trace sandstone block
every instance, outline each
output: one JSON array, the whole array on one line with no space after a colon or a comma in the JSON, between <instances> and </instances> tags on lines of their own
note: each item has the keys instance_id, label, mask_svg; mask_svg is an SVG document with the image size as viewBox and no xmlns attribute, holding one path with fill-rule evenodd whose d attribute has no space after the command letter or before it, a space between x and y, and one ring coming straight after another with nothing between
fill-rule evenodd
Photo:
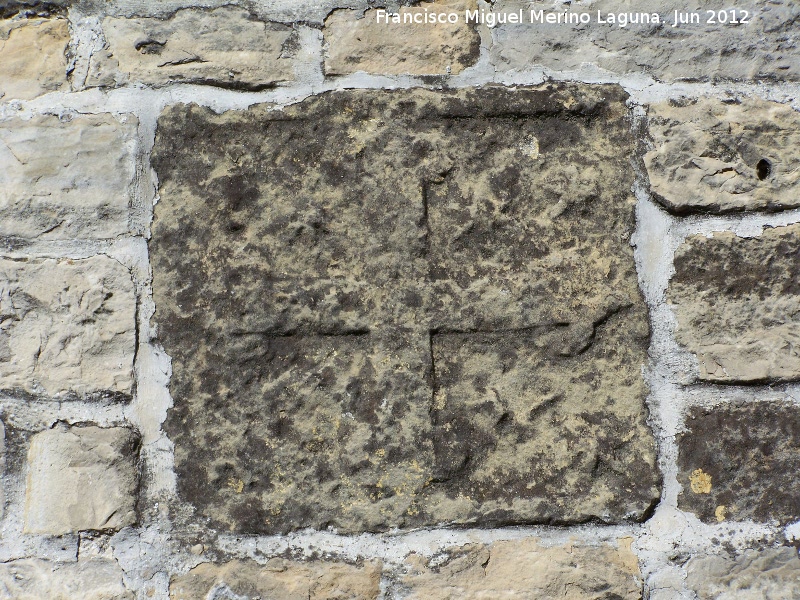
<instances>
[{"instance_id":1,"label":"sandstone block","mask_svg":"<svg viewBox=\"0 0 800 600\"><path fill-rule=\"evenodd\" d=\"M34 259L22 261L0 259L0 390L21 389L31 393L51 396L130 395L133 383L133 364L136 340L135 310L136 301L130 272L117 261L104 255L81 260Z\"/></svg>"},{"instance_id":2,"label":"sandstone block","mask_svg":"<svg viewBox=\"0 0 800 600\"><path fill-rule=\"evenodd\" d=\"M400 18L410 20L399 24L377 22L377 9L370 9L361 14L354 10L338 10L331 13L325 21L323 33L326 44L325 71L329 74L338 75L363 71L368 73L425 75L440 74L456 74L475 63L479 57L480 38L473 24L467 23L464 17L465 10L475 10L477 6L476 0L436 0L409 7L401 6L398 12ZM421 24L409 22L416 14L424 15L428 12L442 13L453 12L459 15L458 23Z\"/></svg>"},{"instance_id":3,"label":"sandstone block","mask_svg":"<svg viewBox=\"0 0 800 600\"><path fill-rule=\"evenodd\" d=\"M127 428L101 428L93 426L62 427L41 432L32 437L28 453L24 527L26 533L57 535L85 530L115 530L136 523L136 494L138 486L138 436Z\"/></svg>"},{"instance_id":4,"label":"sandstone block","mask_svg":"<svg viewBox=\"0 0 800 600\"><path fill-rule=\"evenodd\" d=\"M743 0L734 6L724 0L710 0L691 7L680 0L597 0L590 3L570 3L567 13L588 13L591 22L583 24L529 22L529 11L563 14L566 7L544 0L499 0L493 4L493 12L513 12L523 10L525 21L521 24L501 24L492 29L494 43L490 51L490 59L498 70L525 70L535 66L556 70L576 70L589 66L620 74L643 72L661 81L706 81L749 80L800 81L800 53L796 25L800 7L794 0L776 0L767 5L757 0ZM672 27L676 10L682 13L697 12L701 22ZM644 12L650 17L650 22L631 23L627 15ZM609 14L624 16L629 22L622 28L619 17L609 24ZM715 17L716 23L708 23L708 10L725 13ZM749 24L734 24L731 20L741 21L744 15L741 11L748 11ZM659 24L652 17L653 13L660 15ZM728 24L718 23L723 18L727 18ZM599 23L598 10L604 22Z\"/></svg>"},{"instance_id":5,"label":"sandstone block","mask_svg":"<svg viewBox=\"0 0 800 600\"><path fill-rule=\"evenodd\" d=\"M601 600L640 600L642 596L642 580L636 557L630 550L630 540L621 540L619 549L606 545L595 547L581 547L574 545L543 547L534 539L496 542L490 546L475 544L460 547L428 560L413 554L407 561L407 574L400 580L407 591L402 597L411 600L447 600L457 598L465 600L481 600L487 598L511 598L525 600L539 600L545 598L565 598Z\"/></svg>"},{"instance_id":6,"label":"sandstone block","mask_svg":"<svg viewBox=\"0 0 800 600\"><path fill-rule=\"evenodd\" d=\"M64 19L0 20L0 100L6 102L13 99L27 100L48 92L56 91L67 88L67 63L66 52L70 38L68 22Z\"/></svg>"},{"instance_id":7,"label":"sandstone block","mask_svg":"<svg viewBox=\"0 0 800 600\"><path fill-rule=\"evenodd\" d=\"M129 81L161 86L172 82L204 84L241 89L262 89L293 78L293 57L296 50L296 41L291 27L255 20L247 10L231 7L224 7L208 11L197 9L180 10L168 19L107 17L102 23L108 46L107 52L95 54L86 85L113 85Z\"/></svg>"},{"instance_id":8,"label":"sandstone block","mask_svg":"<svg viewBox=\"0 0 800 600\"><path fill-rule=\"evenodd\" d=\"M681 214L689 212L709 212L718 213L743 210L766 209L772 210L800 207L800 113L787 106L766 101L745 99L738 103L727 104L716 100L702 99L695 101L663 103L649 107L649 130L655 147L644 156L653 196L672 211Z\"/></svg>"},{"instance_id":9,"label":"sandstone block","mask_svg":"<svg viewBox=\"0 0 800 600\"><path fill-rule=\"evenodd\" d=\"M202 563L183 576L174 577L170 584L170 600L192 600L211 597L279 598L283 600L377 600L380 590L381 566L379 562L365 562L360 565L329 562L315 562L301 563L273 557L264 567L252 561L234 561L222 564Z\"/></svg>"},{"instance_id":10,"label":"sandstone block","mask_svg":"<svg viewBox=\"0 0 800 600\"><path fill-rule=\"evenodd\" d=\"M696 513L702 520L715 523L730 520L779 521L783 523L800 519L800 494L793 482L800 463L800 412L795 406L776 402L761 402L719 406L712 409L696 408L690 411L686 419L687 431L679 436L678 480L684 488L679 497L679 507Z\"/></svg>"},{"instance_id":11,"label":"sandstone block","mask_svg":"<svg viewBox=\"0 0 800 600\"><path fill-rule=\"evenodd\" d=\"M767 229L759 237L741 238L729 232L716 233L712 237L692 236L675 252L675 272L666 295L679 321L675 334L678 342L697 356L699 371L696 378L705 381L750 383L797 380L800 376L800 355L797 350L800 333L800 296L796 283L800 244L800 224Z\"/></svg>"},{"instance_id":12,"label":"sandstone block","mask_svg":"<svg viewBox=\"0 0 800 600\"><path fill-rule=\"evenodd\" d=\"M72 563L59 563L37 559L16 560L0 564L0 597L4 600L77 600L134 600L134 594L126 589L123 582L123 571L116 562L98 558Z\"/></svg>"},{"instance_id":13,"label":"sandstone block","mask_svg":"<svg viewBox=\"0 0 800 600\"><path fill-rule=\"evenodd\" d=\"M36 116L30 120L12 119L0 123L0 161L3 165L0 175L0 236L45 239L112 238L129 232L128 218L134 183L137 127L137 119L129 115L118 117L107 115L82 115L64 119L51 115Z\"/></svg>"},{"instance_id":14,"label":"sandstone block","mask_svg":"<svg viewBox=\"0 0 800 600\"><path fill-rule=\"evenodd\" d=\"M687 586L701 598L713 598L717 600L791 600L800 597L800 562L796 549L787 547L759 550L751 549L738 556L693 556L686 565L687 575Z\"/></svg>"},{"instance_id":15,"label":"sandstone block","mask_svg":"<svg viewBox=\"0 0 800 600\"><path fill-rule=\"evenodd\" d=\"M218 115L195 106L172 107L160 117L153 159L161 187L150 244L159 337L173 360L171 392L176 404L164 426L174 442L180 494L218 527L243 532L276 533L308 527L358 531L453 523L490 524L641 520L659 497L653 438L645 423L646 388L641 376L649 334L628 237L634 227L630 137L623 94L617 87L560 86L511 91L501 88L453 91L331 92L278 112L262 106Z\"/></svg>"}]
</instances>

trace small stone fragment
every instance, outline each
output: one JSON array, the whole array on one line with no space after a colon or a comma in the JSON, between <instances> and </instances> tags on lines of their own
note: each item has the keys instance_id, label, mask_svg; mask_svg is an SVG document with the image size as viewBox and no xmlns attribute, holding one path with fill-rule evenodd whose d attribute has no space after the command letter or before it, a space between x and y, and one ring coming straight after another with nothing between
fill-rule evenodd
<instances>
[{"instance_id":1,"label":"small stone fragment","mask_svg":"<svg viewBox=\"0 0 800 600\"><path fill-rule=\"evenodd\" d=\"M800 597L800 560L796 549L789 547L761 549L747 549L740 556L714 555L701 555L693 556L686 565L687 576L686 581L687 587L701 599L730 600L794 600Z\"/></svg>"},{"instance_id":2,"label":"small stone fragment","mask_svg":"<svg viewBox=\"0 0 800 600\"><path fill-rule=\"evenodd\" d=\"M726 404L710 408L692 408L686 416L686 431L678 436L678 481L684 487L677 502L680 508L696 513L701 520L712 524L724 520L741 521L752 520L760 522L777 521L785 523L800 519L800 494L795 484L796 474L800 468L800 410L792 404L771 401L767 402ZM698 485L697 471L702 473L702 485Z\"/></svg>"},{"instance_id":3,"label":"small stone fragment","mask_svg":"<svg viewBox=\"0 0 800 600\"><path fill-rule=\"evenodd\" d=\"M53 396L131 395L133 382L133 363L136 346L136 327L135 322L136 300L130 272L119 262L106 256L97 256L86 259L76 260L37 259L21 260L0 259L0 390L20 390L33 394Z\"/></svg>"},{"instance_id":4,"label":"small stone fragment","mask_svg":"<svg viewBox=\"0 0 800 600\"><path fill-rule=\"evenodd\" d=\"M123 580L123 571L115 561L97 558L93 558L75 563L60 563L37 559L16 560L0 564L0 598L14 600L134 600L134 593L126 589Z\"/></svg>"},{"instance_id":5,"label":"small stone fragment","mask_svg":"<svg viewBox=\"0 0 800 600\"><path fill-rule=\"evenodd\" d=\"M64 19L16 19L0 21L0 101L5 102L12 100L29 100L45 93L65 89L67 84L67 64L66 51L70 39L68 22ZM0 160L5 165L5 161Z\"/></svg>"},{"instance_id":6,"label":"small stone fragment","mask_svg":"<svg viewBox=\"0 0 800 600\"><path fill-rule=\"evenodd\" d=\"M480 37L474 25L465 21L465 10L476 10L476 0L435 0L414 6L400 6L398 13L400 19L421 18L428 13L456 13L459 17L456 23L387 23L383 20L378 21L377 13L386 14L385 10L369 9L362 15L354 10L336 10L327 17L323 32L326 45L325 71L332 75L348 74L360 71L383 74L441 75L459 73L476 62L479 54Z\"/></svg>"},{"instance_id":7,"label":"small stone fragment","mask_svg":"<svg viewBox=\"0 0 800 600\"><path fill-rule=\"evenodd\" d=\"M406 562L407 573L401 579L407 600L478 600L500 598L527 600L540 600L546 598L568 598L592 600L641 600L643 584L636 557L621 539L618 549L606 544L596 547L569 545L549 547L541 546L536 538L511 541L500 541L488 546L476 544L464 546L439 554L428 560L413 553Z\"/></svg>"},{"instance_id":8,"label":"small stone fragment","mask_svg":"<svg viewBox=\"0 0 800 600\"><path fill-rule=\"evenodd\" d=\"M184 575L173 578L170 585L170 600L197 600L201 598L274 598L282 600L376 600L380 592L381 564L375 561L367 561L358 565L330 562L314 562L302 563L274 557L263 566L251 561L234 561L222 564L202 563Z\"/></svg>"},{"instance_id":9,"label":"small stone fragment","mask_svg":"<svg viewBox=\"0 0 800 600\"><path fill-rule=\"evenodd\" d=\"M726 103L715 98L666 102L649 107L649 130L654 148L644 156L653 196L671 211L680 214L695 212L721 213L745 210L777 210L800 207L800 113L786 105L754 99L744 99L738 102Z\"/></svg>"},{"instance_id":10,"label":"small stone fragment","mask_svg":"<svg viewBox=\"0 0 800 600\"><path fill-rule=\"evenodd\" d=\"M117 530L136 522L136 495L138 484L138 461L139 438L132 430L120 427L104 428L93 426L58 427L35 434L31 439L28 457L24 526L25 533L59 535L86 530Z\"/></svg>"},{"instance_id":11,"label":"small stone fragment","mask_svg":"<svg viewBox=\"0 0 800 600\"><path fill-rule=\"evenodd\" d=\"M675 272L667 292L667 298L677 317L676 340L697 358L699 371L689 376L704 381L734 383L759 383L799 380L800 375L800 288L796 279L800 265L800 224L766 229L759 237L743 238L729 232L716 233L709 237L695 234L677 249L674 260Z\"/></svg>"},{"instance_id":12,"label":"small stone fragment","mask_svg":"<svg viewBox=\"0 0 800 600\"><path fill-rule=\"evenodd\" d=\"M129 114L119 117L108 114L58 117L53 115L39 115L27 120L15 118L0 122L0 219L0 236L33 239L113 238L129 231L128 221L136 173L137 119Z\"/></svg>"},{"instance_id":13,"label":"small stone fragment","mask_svg":"<svg viewBox=\"0 0 800 600\"><path fill-rule=\"evenodd\" d=\"M291 27L257 20L246 10L229 6L208 11L200 9L181 9L168 19L107 17L103 22L108 49L93 56L87 86L112 86L130 81L154 85L173 83L193 83L240 89L256 90L294 79L293 58L296 51L295 35Z\"/></svg>"}]
</instances>

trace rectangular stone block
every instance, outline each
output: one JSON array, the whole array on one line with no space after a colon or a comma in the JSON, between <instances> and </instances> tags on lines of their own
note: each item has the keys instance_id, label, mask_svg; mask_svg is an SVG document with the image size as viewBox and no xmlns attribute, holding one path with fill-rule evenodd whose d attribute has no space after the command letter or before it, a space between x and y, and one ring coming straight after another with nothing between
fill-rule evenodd
<instances>
[{"instance_id":1,"label":"rectangular stone block","mask_svg":"<svg viewBox=\"0 0 800 600\"><path fill-rule=\"evenodd\" d=\"M87 86L110 86L132 82L156 85L175 83L207 84L238 89L259 90L294 79L293 58L299 47L292 27L257 20L246 10L233 7L223 7L212 10L194 9L180 10L167 19L106 17L102 23L108 50L93 55L87 80Z\"/></svg>"},{"instance_id":2,"label":"rectangular stone block","mask_svg":"<svg viewBox=\"0 0 800 600\"><path fill-rule=\"evenodd\" d=\"M305 563L278 558L272 558L263 566L251 561L234 561L220 564L202 563L185 574L172 578L170 585L170 600L195 600L200 598L215 597L221 593L228 597L279 598L283 600L331 600L336 599L377 600L380 593L381 565L378 561L366 561L357 565L318 561Z\"/></svg>"},{"instance_id":3,"label":"rectangular stone block","mask_svg":"<svg viewBox=\"0 0 800 600\"><path fill-rule=\"evenodd\" d=\"M641 366L646 360L649 332L629 239L634 223L630 153L634 150L622 91L617 88L562 85L512 91L498 87L453 91L350 91L325 94L278 112L263 106L220 114L194 106L169 108L160 118L152 160L161 186L150 245L159 338L174 361L170 390L176 404L164 426L174 443L180 495L216 526L240 532L277 533L308 527L370 532L448 523L488 525L522 523L642 520L659 497L653 438L647 427Z\"/></svg>"},{"instance_id":4,"label":"rectangular stone block","mask_svg":"<svg viewBox=\"0 0 800 600\"><path fill-rule=\"evenodd\" d=\"M0 122L0 162L4 167L0 172L0 236L33 239L113 238L129 231L128 221L135 179L138 121L131 114L118 117L108 114L95 115L76 115L64 118L48 115L35 116L29 120L11 119Z\"/></svg>"},{"instance_id":5,"label":"rectangular stone block","mask_svg":"<svg viewBox=\"0 0 800 600\"><path fill-rule=\"evenodd\" d=\"M675 213L707 212L718 213L747 210L777 210L800 207L800 113L785 105L753 99L744 99L735 103L724 103L715 99L680 99L650 106L648 110L649 132L654 146L644 157L654 198Z\"/></svg>"},{"instance_id":6,"label":"rectangular stone block","mask_svg":"<svg viewBox=\"0 0 800 600\"><path fill-rule=\"evenodd\" d=\"M686 431L678 436L678 480L683 488L678 500L679 507L697 514L701 520L713 523L727 520L788 523L800 519L800 494L795 483L800 463L800 411L795 405L776 402L741 403L689 410L686 419Z\"/></svg>"},{"instance_id":7,"label":"rectangular stone block","mask_svg":"<svg viewBox=\"0 0 800 600\"><path fill-rule=\"evenodd\" d=\"M754 0L744 0L734 5L724 0L709 0L691 7L681 0L597 0L590 3L555 5L547 0L500 0L492 5L495 13L523 12L523 24L500 24L492 30L494 44L490 50L491 61L498 70L525 70L535 67L569 71L594 67L620 75L643 72L660 81L738 81L743 80L800 81L800 54L796 27L800 6L792 0L776 0L767 4ZM696 12L700 22L673 27L676 10L683 14ZM589 23L579 24L568 21L583 13L589 15ZM530 19L530 10L543 15L538 21ZM708 9L714 13L716 23L708 23ZM749 24L738 24L745 16L742 11L748 11ZM552 23L542 22L551 13ZM654 13L660 18L655 22Z\"/></svg>"},{"instance_id":8,"label":"rectangular stone block","mask_svg":"<svg viewBox=\"0 0 800 600\"><path fill-rule=\"evenodd\" d=\"M136 300L130 272L117 261L103 255L81 260L32 259L23 261L0 259L0 390L20 390L32 394L63 398L97 396L130 396L133 384L133 364L136 347Z\"/></svg>"},{"instance_id":9,"label":"rectangular stone block","mask_svg":"<svg viewBox=\"0 0 800 600\"><path fill-rule=\"evenodd\" d=\"M136 522L136 495L138 488L138 460L139 438L132 430L120 427L103 429L95 426L58 427L32 436L28 452L24 523L24 532L35 534L59 535L86 530L116 530Z\"/></svg>"},{"instance_id":10,"label":"rectangular stone block","mask_svg":"<svg viewBox=\"0 0 800 600\"><path fill-rule=\"evenodd\" d=\"M618 547L603 544L596 547L572 545L544 547L535 539L528 538L523 540L499 541L489 546L473 544L451 549L428 560L413 553L406 561L406 572L401 580L403 587L402 597L411 600L448 600L454 598L466 600L481 600L491 598L511 598L525 600L540 600L546 598L601 599L610 600L640 600L642 596L642 580L636 556L630 550L630 539L620 540Z\"/></svg>"},{"instance_id":11,"label":"rectangular stone block","mask_svg":"<svg viewBox=\"0 0 800 600\"><path fill-rule=\"evenodd\" d=\"M369 9L364 12L344 9L334 11L326 18L323 33L326 46L325 72L333 76L362 71L366 73L428 75L458 74L478 60L480 45L480 37L474 25L464 18L466 10L476 10L476 0L435 0L414 6L400 6L397 13L398 23L378 19L379 11L385 15L385 9ZM413 23L429 13L454 13L459 16L456 23Z\"/></svg>"},{"instance_id":12,"label":"rectangular stone block","mask_svg":"<svg viewBox=\"0 0 800 600\"><path fill-rule=\"evenodd\" d=\"M16 20L0 20L0 101L7 102L11 100L28 100L45 93L67 89L67 60L66 53L70 38L68 21L64 19L18 19Z\"/></svg>"},{"instance_id":13,"label":"rectangular stone block","mask_svg":"<svg viewBox=\"0 0 800 600\"><path fill-rule=\"evenodd\" d=\"M33 558L0 563L0 597L11 599L40 600L133 600L136 596L124 586L123 571L115 561L98 558L93 558L72 563L61 563Z\"/></svg>"},{"instance_id":14,"label":"rectangular stone block","mask_svg":"<svg viewBox=\"0 0 800 600\"><path fill-rule=\"evenodd\" d=\"M778 548L749 549L738 555L730 555L726 553L718 555L694 555L686 565L687 576L686 581L687 587L701 598L734 598L738 600L789 599L800 596L800 560L794 547L782 547Z\"/></svg>"},{"instance_id":15,"label":"rectangular stone block","mask_svg":"<svg viewBox=\"0 0 800 600\"><path fill-rule=\"evenodd\" d=\"M678 342L697 357L698 371L689 376L704 381L728 383L759 383L800 380L800 354L797 349L800 338L800 294L796 282L796 274L800 265L800 224L766 229L760 237L741 238L730 232L715 233L711 238L700 235L689 237L675 253L675 273L668 288L667 297L677 317L676 337Z\"/></svg>"}]
</instances>

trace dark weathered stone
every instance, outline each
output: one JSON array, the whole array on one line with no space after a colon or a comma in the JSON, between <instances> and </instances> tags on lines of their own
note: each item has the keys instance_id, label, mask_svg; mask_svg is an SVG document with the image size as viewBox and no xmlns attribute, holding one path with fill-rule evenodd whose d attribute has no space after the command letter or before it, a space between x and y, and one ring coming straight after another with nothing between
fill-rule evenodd
<instances>
[{"instance_id":1,"label":"dark weathered stone","mask_svg":"<svg viewBox=\"0 0 800 600\"><path fill-rule=\"evenodd\" d=\"M710 237L702 235L691 236L675 253L675 271L667 296L676 313L678 323L676 331L676 340L697 356L698 373L691 375L700 380L728 383L761 383L800 380L800 356L796 349L800 333L800 289L796 275L800 266L800 224L782 227L768 228L758 237L742 238L731 232L719 232Z\"/></svg>"},{"instance_id":2,"label":"dark weathered stone","mask_svg":"<svg viewBox=\"0 0 800 600\"><path fill-rule=\"evenodd\" d=\"M687 431L678 437L679 457L679 481L683 487L678 503L680 508L694 512L704 521L745 520L790 522L800 518L800 493L797 488L796 478L800 465L800 410L794 405L772 402L755 403L692 409L686 419Z\"/></svg>"},{"instance_id":3,"label":"dark weathered stone","mask_svg":"<svg viewBox=\"0 0 800 600\"><path fill-rule=\"evenodd\" d=\"M171 391L176 403L164 427L174 441L180 494L216 526L243 532L281 532L306 527L361 531L442 523L477 524L641 520L659 497L653 438L645 423L645 386L639 370L646 359L648 329L628 238L634 225L629 156L633 148L621 89L609 86L559 86L511 91L501 88L455 91L351 91L325 94L280 111L263 106L220 114L193 106L175 106L161 116L152 160L161 186L151 245L159 334L174 363Z\"/></svg>"},{"instance_id":4,"label":"dark weathered stone","mask_svg":"<svg viewBox=\"0 0 800 600\"><path fill-rule=\"evenodd\" d=\"M27 15L48 16L54 14L65 13L68 7L73 4L73 0L0 0L0 18L8 18L16 15L20 13Z\"/></svg>"}]
</instances>

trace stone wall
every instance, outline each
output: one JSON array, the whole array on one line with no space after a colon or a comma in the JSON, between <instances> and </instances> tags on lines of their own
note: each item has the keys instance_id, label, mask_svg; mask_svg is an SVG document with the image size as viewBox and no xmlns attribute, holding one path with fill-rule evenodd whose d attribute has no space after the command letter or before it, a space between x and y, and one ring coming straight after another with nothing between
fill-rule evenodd
<instances>
[{"instance_id":1,"label":"stone wall","mask_svg":"<svg viewBox=\"0 0 800 600\"><path fill-rule=\"evenodd\" d=\"M800 6L792 0L688 3L608 0L562 2L450 0L417 3L317 0L0 0L0 494L0 599L400 599L404 598L787 599L800 597L800 495L795 484L800 467L800 179ZM658 13L667 23L608 24L609 13ZM675 11L697 11L703 21L672 28ZM431 14L458 14L455 23L424 23ZM716 16L750 23L706 23L708 8ZM589 23L558 23L585 12ZM383 23L393 15L422 23Z\"/></svg>"}]
</instances>

